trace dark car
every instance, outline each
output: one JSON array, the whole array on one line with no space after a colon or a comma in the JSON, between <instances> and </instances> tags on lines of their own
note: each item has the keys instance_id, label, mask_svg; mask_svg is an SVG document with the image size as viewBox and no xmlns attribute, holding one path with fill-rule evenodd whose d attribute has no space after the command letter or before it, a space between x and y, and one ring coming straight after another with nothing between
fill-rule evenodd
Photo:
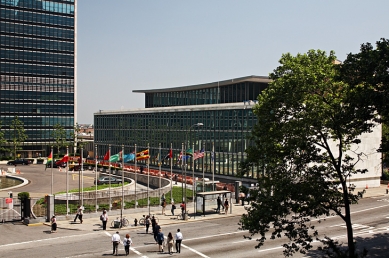
<instances>
[{"instance_id":1,"label":"dark car","mask_svg":"<svg viewBox=\"0 0 389 258\"><path fill-rule=\"evenodd\" d=\"M7 165L27 165L31 164L31 161L26 159L15 159L17 160L9 161L8 161Z\"/></svg>"},{"instance_id":2,"label":"dark car","mask_svg":"<svg viewBox=\"0 0 389 258\"><path fill-rule=\"evenodd\" d=\"M67 162L61 162L59 159L57 162L56 160L53 164L53 168L57 168L60 167L65 168L67 164L65 163ZM51 162L47 162L46 165L47 168L51 168Z\"/></svg>"},{"instance_id":3,"label":"dark car","mask_svg":"<svg viewBox=\"0 0 389 258\"><path fill-rule=\"evenodd\" d=\"M98 186L99 185L104 184L109 184L110 180L111 182L111 184L118 184L122 183L122 180L118 178L113 177L109 177L108 176L104 177L100 177L97 181ZM96 181L93 183L96 184Z\"/></svg>"}]
</instances>

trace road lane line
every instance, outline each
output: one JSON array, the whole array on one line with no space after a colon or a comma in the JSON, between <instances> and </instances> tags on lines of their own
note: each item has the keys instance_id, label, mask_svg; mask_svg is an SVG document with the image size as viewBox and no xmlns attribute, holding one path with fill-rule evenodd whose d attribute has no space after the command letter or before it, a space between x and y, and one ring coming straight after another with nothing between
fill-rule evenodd
<instances>
[{"instance_id":1,"label":"road lane line","mask_svg":"<svg viewBox=\"0 0 389 258\"><path fill-rule=\"evenodd\" d=\"M205 258L210 258L210 257L203 254L198 251L183 244L181 244L181 246L199 255Z\"/></svg>"},{"instance_id":2,"label":"road lane line","mask_svg":"<svg viewBox=\"0 0 389 258\"><path fill-rule=\"evenodd\" d=\"M70 236L65 236L57 237L42 239L35 240L22 242L11 243L11 244L0 245L0 248L5 247L13 246L22 245L30 243L42 242L47 241L51 241L60 239L71 238L77 237L81 236L81 235L72 235ZM96 234L98 233L94 232L92 233L82 234L82 235L83 236Z\"/></svg>"}]
</instances>

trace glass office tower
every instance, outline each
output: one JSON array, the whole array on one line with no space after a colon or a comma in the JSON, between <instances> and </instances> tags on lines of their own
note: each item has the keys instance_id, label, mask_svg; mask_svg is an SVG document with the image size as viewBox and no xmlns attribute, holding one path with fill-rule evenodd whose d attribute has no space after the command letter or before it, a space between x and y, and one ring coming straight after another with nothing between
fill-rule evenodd
<instances>
[{"instance_id":1,"label":"glass office tower","mask_svg":"<svg viewBox=\"0 0 389 258\"><path fill-rule=\"evenodd\" d=\"M75 14L76 0L0 0L0 109L2 128L6 139L10 140L13 133L10 127L11 122L16 117L23 122L28 138L22 145L22 150L18 151L21 157L28 157L47 156L51 146L54 141L52 134L54 125L59 124L63 126L69 135L75 123L75 96L76 92L75 77L75 58L76 54L75 47Z\"/></svg>"},{"instance_id":2,"label":"glass office tower","mask_svg":"<svg viewBox=\"0 0 389 258\"><path fill-rule=\"evenodd\" d=\"M178 168L183 164L179 160L179 153L184 149L192 149L192 151L200 151L204 150L205 154L204 158L196 160L194 164L195 171L200 172L204 171L208 177L212 173L228 176L236 176L238 166L241 161L245 159L245 150L251 143L248 138L253 126L257 123L257 119L252 110L258 96L267 86L270 81L268 77L250 76L236 79L204 84L164 89L146 90L135 90L134 92L145 94L145 109L102 111L94 114L94 124L95 142L98 146L98 156L104 155L111 144L111 154L120 153L123 144L125 148L125 154L134 151L136 143L138 152L150 145L151 165L157 166L160 161L166 166L169 160L162 160L168 154L171 144L173 149L174 168ZM253 171L245 176L253 178L257 177L260 170L253 169ZM188 164L188 170L192 170L193 163L189 159ZM158 145L161 144L161 152Z\"/></svg>"}]
</instances>

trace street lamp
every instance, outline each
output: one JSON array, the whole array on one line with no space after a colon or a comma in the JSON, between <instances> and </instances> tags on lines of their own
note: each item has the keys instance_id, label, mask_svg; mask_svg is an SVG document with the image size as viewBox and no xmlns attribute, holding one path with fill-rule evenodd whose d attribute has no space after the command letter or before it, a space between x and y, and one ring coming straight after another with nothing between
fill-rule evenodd
<instances>
[{"instance_id":1,"label":"street lamp","mask_svg":"<svg viewBox=\"0 0 389 258\"><path fill-rule=\"evenodd\" d=\"M191 125L187 131L186 132L184 147L184 153L182 154L183 160L185 155L185 159L184 172L185 184L184 199L187 205L186 190L187 187L186 178L187 160L186 159L187 141L188 132L191 132L192 127L198 127L203 126L203 123L198 123ZM184 213L186 213L186 209L185 208ZM195 196L191 197L194 198L194 197ZM191 151L193 152L193 150ZM193 153L191 154L193 155ZM194 199L193 200L194 202Z\"/></svg>"}]
</instances>

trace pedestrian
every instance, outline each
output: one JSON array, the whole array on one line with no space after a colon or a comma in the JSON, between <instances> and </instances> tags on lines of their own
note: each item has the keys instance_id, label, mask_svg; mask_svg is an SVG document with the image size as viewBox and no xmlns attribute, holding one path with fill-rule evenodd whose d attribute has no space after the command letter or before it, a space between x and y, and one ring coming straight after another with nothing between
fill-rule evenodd
<instances>
[{"instance_id":1,"label":"pedestrian","mask_svg":"<svg viewBox=\"0 0 389 258\"><path fill-rule=\"evenodd\" d=\"M216 212L219 213L220 213L220 209L222 205L221 196L219 195L217 199L217 207Z\"/></svg>"},{"instance_id":2,"label":"pedestrian","mask_svg":"<svg viewBox=\"0 0 389 258\"><path fill-rule=\"evenodd\" d=\"M228 199L225 199L224 206L225 210L225 214L229 213L228 212L229 204Z\"/></svg>"},{"instance_id":3,"label":"pedestrian","mask_svg":"<svg viewBox=\"0 0 389 258\"><path fill-rule=\"evenodd\" d=\"M169 254L172 254L173 252L173 248L174 240L171 232L169 232L168 235L167 239L168 249Z\"/></svg>"},{"instance_id":4,"label":"pedestrian","mask_svg":"<svg viewBox=\"0 0 389 258\"><path fill-rule=\"evenodd\" d=\"M182 240L183 240L183 236L181 232L180 233L180 229L177 229L177 232L175 236L176 240L176 252L179 253L180 253Z\"/></svg>"},{"instance_id":5,"label":"pedestrian","mask_svg":"<svg viewBox=\"0 0 389 258\"><path fill-rule=\"evenodd\" d=\"M140 166L140 174L143 174L144 167L142 166Z\"/></svg>"},{"instance_id":6,"label":"pedestrian","mask_svg":"<svg viewBox=\"0 0 389 258\"><path fill-rule=\"evenodd\" d=\"M157 221L154 227L154 238L155 242L159 243L158 242L158 236L159 230L162 228L158 225Z\"/></svg>"},{"instance_id":7,"label":"pedestrian","mask_svg":"<svg viewBox=\"0 0 389 258\"><path fill-rule=\"evenodd\" d=\"M100 219L102 222L103 226L103 230L106 230L106 227L108 219L107 211L104 209L102 214L100 215Z\"/></svg>"},{"instance_id":8,"label":"pedestrian","mask_svg":"<svg viewBox=\"0 0 389 258\"><path fill-rule=\"evenodd\" d=\"M56 233L57 227L57 221L55 215L53 215L51 219L51 233Z\"/></svg>"},{"instance_id":9,"label":"pedestrian","mask_svg":"<svg viewBox=\"0 0 389 258\"><path fill-rule=\"evenodd\" d=\"M167 204L165 199L163 199L161 204L162 208L162 215L166 215L165 212Z\"/></svg>"},{"instance_id":10,"label":"pedestrian","mask_svg":"<svg viewBox=\"0 0 389 258\"><path fill-rule=\"evenodd\" d=\"M174 211L176 208L175 204L173 203L175 202L170 203L172 204L171 211L173 217L174 215Z\"/></svg>"},{"instance_id":11,"label":"pedestrian","mask_svg":"<svg viewBox=\"0 0 389 258\"><path fill-rule=\"evenodd\" d=\"M243 192L239 193L239 196L241 200L242 204L243 207L244 205L245 198L245 194L246 193Z\"/></svg>"},{"instance_id":12,"label":"pedestrian","mask_svg":"<svg viewBox=\"0 0 389 258\"><path fill-rule=\"evenodd\" d=\"M116 233L112 235L113 251L113 255L115 255L115 252L117 257L118 253L118 246L120 242L120 237L119 232L116 232Z\"/></svg>"},{"instance_id":13,"label":"pedestrian","mask_svg":"<svg viewBox=\"0 0 389 258\"><path fill-rule=\"evenodd\" d=\"M152 216L151 220L152 230L153 234L159 233L157 232L155 232L154 229L156 224L156 220L154 216Z\"/></svg>"},{"instance_id":14,"label":"pedestrian","mask_svg":"<svg viewBox=\"0 0 389 258\"><path fill-rule=\"evenodd\" d=\"M81 224L82 224L83 220L82 221L83 211L83 206L78 206L77 209L77 213L75 219L74 217L74 222L76 222L77 218L79 219Z\"/></svg>"},{"instance_id":15,"label":"pedestrian","mask_svg":"<svg viewBox=\"0 0 389 258\"><path fill-rule=\"evenodd\" d=\"M164 240L164 235L161 228L160 227L157 235L157 237L159 248L159 252L163 252L162 253L164 252L163 248Z\"/></svg>"},{"instance_id":16,"label":"pedestrian","mask_svg":"<svg viewBox=\"0 0 389 258\"><path fill-rule=\"evenodd\" d=\"M178 181L178 179L177 181L178 177L176 173L174 177L175 183L176 186Z\"/></svg>"},{"instance_id":17,"label":"pedestrian","mask_svg":"<svg viewBox=\"0 0 389 258\"><path fill-rule=\"evenodd\" d=\"M75 223L78 218L79 216L78 210L79 211L80 206L77 206L76 217L75 215L74 221Z\"/></svg>"},{"instance_id":18,"label":"pedestrian","mask_svg":"<svg viewBox=\"0 0 389 258\"><path fill-rule=\"evenodd\" d=\"M123 239L123 243L125 250L126 256L129 255L129 250L132 244L132 241L129 234L126 234L125 238Z\"/></svg>"},{"instance_id":19,"label":"pedestrian","mask_svg":"<svg viewBox=\"0 0 389 258\"><path fill-rule=\"evenodd\" d=\"M163 201L166 200L164 192L161 197L162 202Z\"/></svg>"},{"instance_id":20,"label":"pedestrian","mask_svg":"<svg viewBox=\"0 0 389 258\"><path fill-rule=\"evenodd\" d=\"M180 204L180 205L182 213L183 214L185 214L186 210L186 205L184 201Z\"/></svg>"},{"instance_id":21,"label":"pedestrian","mask_svg":"<svg viewBox=\"0 0 389 258\"><path fill-rule=\"evenodd\" d=\"M149 230L149 229L151 221L150 222L150 217L148 214L145 219L146 233L147 235Z\"/></svg>"}]
</instances>

